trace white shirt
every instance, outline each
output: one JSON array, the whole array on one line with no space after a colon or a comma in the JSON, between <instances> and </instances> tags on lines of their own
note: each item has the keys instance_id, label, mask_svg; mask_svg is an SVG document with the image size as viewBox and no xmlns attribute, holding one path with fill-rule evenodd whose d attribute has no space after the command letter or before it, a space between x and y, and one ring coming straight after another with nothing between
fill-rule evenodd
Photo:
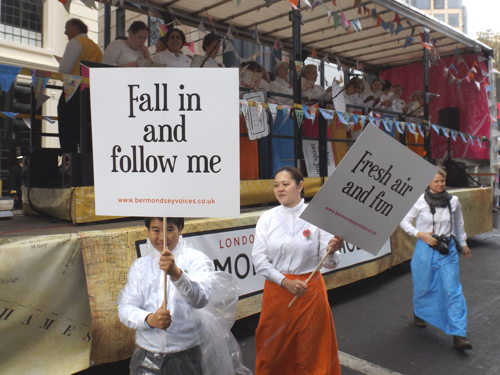
<instances>
[{"instance_id":1,"label":"white shirt","mask_svg":"<svg viewBox=\"0 0 500 375\"><path fill-rule=\"evenodd\" d=\"M216 68L220 68L224 67L224 65L218 62L213 58L212 57L208 57L208 58L204 64L203 67Z\"/></svg>"},{"instance_id":2,"label":"white shirt","mask_svg":"<svg viewBox=\"0 0 500 375\"><path fill-rule=\"evenodd\" d=\"M65 50L61 60L59 64L58 72L68 74L72 73L73 67L78 60L82 51L81 43L77 40L77 36L69 40L65 48ZM86 34L78 34L82 35L86 36Z\"/></svg>"},{"instance_id":3,"label":"white shirt","mask_svg":"<svg viewBox=\"0 0 500 375\"><path fill-rule=\"evenodd\" d=\"M392 101L392 105L391 107L392 111L399 113L402 113L404 108L406 104L405 101L399 98L394 98Z\"/></svg>"},{"instance_id":4,"label":"white shirt","mask_svg":"<svg viewBox=\"0 0 500 375\"><path fill-rule=\"evenodd\" d=\"M400 225L403 230L416 238L417 232L423 232L449 236L450 234L450 215L447 207L437 207L434 216L434 233L433 230L433 216L430 211L430 207L422 194L406 215ZM450 203L452 211L454 228L452 233L456 238L460 245L465 246L467 237L464 229L464 225L460 202L456 196L453 196ZM415 225L412 224L414 219L416 219Z\"/></svg>"},{"instance_id":5,"label":"white shirt","mask_svg":"<svg viewBox=\"0 0 500 375\"><path fill-rule=\"evenodd\" d=\"M352 106L364 107L364 104L362 99L359 94L360 93L355 93L350 95L348 94L344 91L344 99L347 107ZM352 108L350 111L360 110L362 108Z\"/></svg>"},{"instance_id":6,"label":"white shirt","mask_svg":"<svg viewBox=\"0 0 500 375\"><path fill-rule=\"evenodd\" d=\"M103 57L103 63L110 65L123 65L132 62L136 62L140 58L144 58L143 52L133 49L127 45L126 41L122 40L115 40L111 42L105 50Z\"/></svg>"},{"instance_id":7,"label":"white shirt","mask_svg":"<svg viewBox=\"0 0 500 375\"><path fill-rule=\"evenodd\" d=\"M121 292L118 302L118 313L120 321L126 326L136 330L136 345L153 352L172 353L188 349L200 344L199 321L194 310L205 307L211 294L209 275L214 269L212 262L206 255L199 251L185 246L182 237L177 246L172 250L177 266L183 270L181 277L176 281L171 281L169 276L167 287L167 307L170 311L172 316L172 325L166 330L151 328L146 324L145 320L148 315L155 312L162 304L164 297L164 275L159 266L160 252L154 249L145 256L135 260L130 269L128 275L127 283Z\"/></svg>"},{"instance_id":8,"label":"white shirt","mask_svg":"<svg viewBox=\"0 0 500 375\"><path fill-rule=\"evenodd\" d=\"M191 58L183 53L181 52L177 54L173 53L167 49L154 55L152 58L155 63L166 65L168 67L190 67L191 63Z\"/></svg>"},{"instance_id":9,"label":"white shirt","mask_svg":"<svg viewBox=\"0 0 500 375\"><path fill-rule=\"evenodd\" d=\"M314 270L327 250L328 241L332 238L332 235L299 218L307 205L302 200L297 206L290 208L281 205L264 212L257 221L255 240L252 251L253 263L257 272L261 274L267 279L279 285L285 277L284 274L305 274ZM335 253L327 257L323 265L328 268L335 268L339 260L339 252ZM310 230L310 235L308 239L304 233L305 230Z\"/></svg>"},{"instance_id":10,"label":"white shirt","mask_svg":"<svg viewBox=\"0 0 500 375\"><path fill-rule=\"evenodd\" d=\"M293 88L290 83L286 80L279 77L276 77L274 81L269 84L269 91L289 95L293 95ZM292 105L294 99L290 98L281 97L275 96L270 97L276 102L288 105Z\"/></svg>"}]
</instances>

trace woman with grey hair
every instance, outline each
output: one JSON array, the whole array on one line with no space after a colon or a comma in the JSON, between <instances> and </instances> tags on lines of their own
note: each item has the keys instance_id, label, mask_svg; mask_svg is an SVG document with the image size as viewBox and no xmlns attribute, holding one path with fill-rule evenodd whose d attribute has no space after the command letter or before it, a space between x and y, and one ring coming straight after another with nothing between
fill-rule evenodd
<instances>
[{"instance_id":1,"label":"woman with grey hair","mask_svg":"<svg viewBox=\"0 0 500 375\"><path fill-rule=\"evenodd\" d=\"M293 89L292 85L288 82L289 68L289 63L282 61L275 65L274 72L275 78L270 84L269 89L271 92L288 95L293 95ZM293 98L289 98L280 96L271 96L271 99L281 104L292 105L293 103Z\"/></svg>"}]
</instances>

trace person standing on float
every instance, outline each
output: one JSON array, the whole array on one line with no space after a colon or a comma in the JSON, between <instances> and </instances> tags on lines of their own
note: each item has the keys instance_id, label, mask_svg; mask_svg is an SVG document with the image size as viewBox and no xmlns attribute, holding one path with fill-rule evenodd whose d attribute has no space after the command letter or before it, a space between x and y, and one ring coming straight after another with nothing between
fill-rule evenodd
<instances>
[{"instance_id":1,"label":"person standing on float","mask_svg":"<svg viewBox=\"0 0 500 375\"><path fill-rule=\"evenodd\" d=\"M283 167L275 173L274 188L275 196L281 205L264 212L259 219L256 228L256 235L252 253L255 270L266 278L261 314L256 333L256 375L318 374L327 375L340 375L340 368L335 330L332 313L328 301L324 280L319 272L315 273L307 284L306 281L325 254L329 254L322 266L329 268L335 268L339 261L339 250L343 243L342 238L333 236L298 217L307 208L301 196L304 185L302 173L296 167ZM290 307L289 305L294 296L299 296Z\"/></svg>"}]
</instances>

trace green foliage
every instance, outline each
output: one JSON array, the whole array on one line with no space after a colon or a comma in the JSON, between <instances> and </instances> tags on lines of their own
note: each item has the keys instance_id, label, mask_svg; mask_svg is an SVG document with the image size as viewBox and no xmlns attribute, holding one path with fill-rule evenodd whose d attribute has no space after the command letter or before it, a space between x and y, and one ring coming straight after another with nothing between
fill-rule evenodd
<instances>
[{"instance_id":1,"label":"green foliage","mask_svg":"<svg viewBox=\"0 0 500 375\"><path fill-rule=\"evenodd\" d=\"M489 29L488 30L477 33L477 39L481 42L491 47L494 51L494 67L498 70L500 70L500 33L495 33Z\"/></svg>"}]
</instances>

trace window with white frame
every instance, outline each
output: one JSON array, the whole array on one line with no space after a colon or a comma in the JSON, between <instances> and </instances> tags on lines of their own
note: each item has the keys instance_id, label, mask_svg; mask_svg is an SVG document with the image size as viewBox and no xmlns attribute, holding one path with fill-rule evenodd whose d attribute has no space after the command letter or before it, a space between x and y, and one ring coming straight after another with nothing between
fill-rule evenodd
<instances>
[{"instance_id":1,"label":"window with white frame","mask_svg":"<svg viewBox=\"0 0 500 375\"><path fill-rule=\"evenodd\" d=\"M0 39L23 44L42 47L42 30L43 0L0 0Z\"/></svg>"}]
</instances>

